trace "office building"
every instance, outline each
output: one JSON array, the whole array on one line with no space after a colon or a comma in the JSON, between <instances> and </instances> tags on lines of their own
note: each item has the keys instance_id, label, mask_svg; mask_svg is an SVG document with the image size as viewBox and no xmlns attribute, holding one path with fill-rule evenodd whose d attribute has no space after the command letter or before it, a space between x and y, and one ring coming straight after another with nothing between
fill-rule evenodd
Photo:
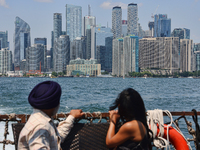
<instances>
[{"instance_id":1,"label":"office building","mask_svg":"<svg viewBox=\"0 0 200 150\"><path fill-rule=\"evenodd\" d=\"M114 39L117 38L121 37L122 31L122 11L121 7L117 6L115 7L113 7L112 12L112 27L113 37Z\"/></svg>"},{"instance_id":2,"label":"office building","mask_svg":"<svg viewBox=\"0 0 200 150\"><path fill-rule=\"evenodd\" d=\"M70 41L72 41L77 37L81 37L82 35L82 7L80 6L78 6L66 4L66 32L68 36L69 34Z\"/></svg>"},{"instance_id":3,"label":"office building","mask_svg":"<svg viewBox=\"0 0 200 150\"><path fill-rule=\"evenodd\" d=\"M78 58L82 59L86 59L86 38L84 37L78 37L72 41L70 45L70 60L74 60Z\"/></svg>"},{"instance_id":4,"label":"office building","mask_svg":"<svg viewBox=\"0 0 200 150\"><path fill-rule=\"evenodd\" d=\"M54 13L53 20L53 36L54 40L53 40L54 42L56 38L60 38L59 37L62 33L62 14L60 13Z\"/></svg>"},{"instance_id":5,"label":"office building","mask_svg":"<svg viewBox=\"0 0 200 150\"><path fill-rule=\"evenodd\" d=\"M150 33L150 36L153 37L154 37L154 22L149 22L148 25Z\"/></svg>"},{"instance_id":6,"label":"office building","mask_svg":"<svg viewBox=\"0 0 200 150\"><path fill-rule=\"evenodd\" d=\"M168 70L169 73L178 72L179 68L179 38L177 37L159 37L157 38L144 38L139 40L139 66L141 70L150 69L150 70L157 69L164 70Z\"/></svg>"},{"instance_id":7,"label":"office building","mask_svg":"<svg viewBox=\"0 0 200 150\"><path fill-rule=\"evenodd\" d=\"M5 74L9 71L12 71L12 52L7 48L2 48L0 51L0 74Z\"/></svg>"},{"instance_id":8,"label":"office building","mask_svg":"<svg viewBox=\"0 0 200 150\"><path fill-rule=\"evenodd\" d=\"M90 59L91 57L91 29L87 29L86 32L86 59Z\"/></svg>"},{"instance_id":9,"label":"office building","mask_svg":"<svg viewBox=\"0 0 200 150\"><path fill-rule=\"evenodd\" d=\"M193 71L192 66L193 50L193 40L187 39L180 39L180 71L182 72L189 71L189 72Z\"/></svg>"},{"instance_id":10,"label":"office building","mask_svg":"<svg viewBox=\"0 0 200 150\"><path fill-rule=\"evenodd\" d=\"M131 3L129 5L128 3L127 22L127 35L134 34L134 35L138 35L138 8L137 4Z\"/></svg>"},{"instance_id":11,"label":"office building","mask_svg":"<svg viewBox=\"0 0 200 150\"><path fill-rule=\"evenodd\" d=\"M34 44L42 44L47 46L47 38L35 38L34 40Z\"/></svg>"},{"instance_id":12,"label":"office building","mask_svg":"<svg viewBox=\"0 0 200 150\"><path fill-rule=\"evenodd\" d=\"M154 15L154 37L171 37L171 19L169 18L167 18L167 14L157 14L159 15Z\"/></svg>"},{"instance_id":13,"label":"office building","mask_svg":"<svg viewBox=\"0 0 200 150\"><path fill-rule=\"evenodd\" d=\"M105 46L105 39L106 37L110 37L114 35L113 34L110 28L108 28L101 26L103 27L92 27L91 32L91 58L95 58L95 59L97 58L96 47L97 46Z\"/></svg>"},{"instance_id":14,"label":"office building","mask_svg":"<svg viewBox=\"0 0 200 150\"><path fill-rule=\"evenodd\" d=\"M171 34L172 37L179 37L179 39L190 39L190 30L185 28L175 28Z\"/></svg>"},{"instance_id":15,"label":"office building","mask_svg":"<svg viewBox=\"0 0 200 150\"><path fill-rule=\"evenodd\" d=\"M101 70L105 70L106 69L105 66L105 60L106 50L105 46L98 45L96 48L97 52L97 63L100 64L101 64Z\"/></svg>"},{"instance_id":16,"label":"office building","mask_svg":"<svg viewBox=\"0 0 200 150\"><path fill-rule=\"evenodd\" d=\"M20 62L25 59L26 59L26 48L28 48L30 43L29 42L29 35L30 34L21 32L20 35ZM20 69L21 71L21 68Z\"/></svg>"},{"instance_id":17,"label":"office building","mask_svg":"<svg viewBox=\"0 0 200 150\"><path fill-rule=\"evenodd\" d=\"M194 46L193 50L194 48L194 53L196 57L196 69L197 71L200 70L200 43L195 43Z\"/></svg>"},{"instance_id":18,"label":"office building","mask_svg":"<svg viewBox=\"0 0 200 150\"><path fill-rule=\"evenodd\" d=\"M52 62L51 57L50 55L47 55L47 60L46 58L47 62L47 65L46 70L49 71L50 71L51 67L51 60Z\"/></svg>"},{"instance_id":19,"label":"office building","mask_svg":"<svg viewBox=\"0 0 200 150\"><path fill-rule=\"evenodd\" d=\"M30 33L30 27L25 21L18 17L16 17L15 21L15 25L14 42L14 64L15 70L19 70L20 62L20 60L21 62L20 57L20 35L21 37L24 41L26 44L28 48L31 44ZM26 35L24 34L25 35L23 39L23 32L24 33L28 34ZM21 59L22 58L24 57L22 55ZM22 47L21 51L22 53L22 49L23 49ZM23 41L21 42L22 44L23 42ZM26 55L25 53L24 55ZM23 52L22 54L23 55Z\"/></svg>"},{"instance_id":20,"label":"office building","mask_svg":"<svg viewBox=\"0 0 200 150\"><path fill-rule=\"evenodd\" d=\"M6 48L9 47L8 42L8 31L5 32L1 31L0 32L0 51L2 48Z\"/></svg>"},{"instance_id":21,"label":"office building","mask_svg":"<svg viewBox=\"0 0 200 150\"><path fill-rule=\"evenodd\" d=\"M106 50L105 55L105 70L109 72L112 72L112 44L113 36L109 37L106 37L105 40L105 52Z\"/></svg>"},{"instance_id":22,"label":"office building","mask_svg":"<svg viewBox=\"0 0 200 150\"><path fill-rule=\"evenodd\" d=\"M101 65L97 63L97 60L96 59L92 59L88 60L78 58L74 60L70 60L69 66L68 64L67 67L67 76L83 75L96 76L100 75L101 73Z\"/></svg>"},{"instance_id":23,"label":"office building","mask_svg":"<svg viewBox=\"0 0 200 150\"><path fill-rule=\"evenodd\" d=\"M53 70L58 73L58 72L62 72L67 69L66 68L67 64L69 64L70 58L70 43L69 36L65 35L61 35L59 38L55 39L54 45L53 58L53 66L54 64Z\"/></svg>"},{"instance_id":24,"label":"office building","mask_svg":"<svg viewBox=\"0 0 200 150\"><path fill-rule=\"evenodd\" d=\"M84 31L83 29L84 33L83 35L86 36L86 30L91 28L92 26L95 27L96 25L96 17L92 16L84 16Z\"/></svg>"},{"instance_id":25,"label":"office building","mask_svg":"<svg viewBox=\"0 0 200 150\"><path fill-rule=\"evenodd\" d=\"M40 68L42 72L46 71L46 59L47 47L45 45L41 44L35 44L30 47L26 48L26 69L27 71L31 71L40 70Z\"/></svg>"}]
</instances>

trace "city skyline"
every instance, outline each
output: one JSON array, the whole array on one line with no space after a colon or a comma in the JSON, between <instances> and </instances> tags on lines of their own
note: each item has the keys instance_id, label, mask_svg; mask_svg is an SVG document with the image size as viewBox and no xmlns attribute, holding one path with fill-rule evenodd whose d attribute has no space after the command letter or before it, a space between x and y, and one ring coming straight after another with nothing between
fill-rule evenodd
<instances>
[{"instance_id":1,"label":"city skyline","mask_svg":"<svg viewBox=\"0 0 200 150\"><path fill-rule=\"evenodd\" d=\"M51 46L51 32L53 29L53 13L62 13L62 31L65 31L66 22L65 15L65 4L77 5L82 7L82 18L88 15L88 5L92 6L91 7L91 16L95 16L97 25L102 24L100 25L105 26L112 27L112 8L116 6L121 6L122 10L122 20L127 20L127 8L129 3L136 3L138 6L138 16L140 25L141 25L143 30L148 30L148 22L153 20L152 15L159 14L167 14L169 19L171 17L171 33L174 28L185 28L190 29L191 34L190 39L193 39L194 43L200 43L200 27L199 29L200 21L200 14L198 9L200 5L200 0L190 0L192 1L184 0L179 0L175 1L169 0L159 1L161 0L155 0L152 2L145 0L140 1L138 0L133 1L127 0L121 2L114 0L105 0L95 1L89 0L83 1L79 0L75 1L69 0L68 1L60 0L58 3L54 0L41 0L23 1L25 0L14 1L0 0L0 14L0 18L1 22L0 31L8 31L8 40L10 44L10 50L14 53L14 45L13 41L14 31L15 26L14 25L15 17L19 16L21 18L30 25L31 31L31 44L33 44L34 38L47 38L47 49L49 50Z\"/></svg>"}]
</instances>

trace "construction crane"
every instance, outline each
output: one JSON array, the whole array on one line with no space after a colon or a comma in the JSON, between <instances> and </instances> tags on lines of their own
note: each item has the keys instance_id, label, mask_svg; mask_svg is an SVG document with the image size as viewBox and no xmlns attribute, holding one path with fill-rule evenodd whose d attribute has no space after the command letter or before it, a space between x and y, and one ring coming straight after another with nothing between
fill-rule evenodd
<instances>
[{"instance_id":1,"label":"construction crane","mask_svg":"<svg viewBox=\"0 0 200 150\"><path fill-rule=\"evenodd\" d=\"M152 15L151 18L154 18L154 16L159 6L160 5L158 5L155 11Z\"/></svg>"}]
</instances>

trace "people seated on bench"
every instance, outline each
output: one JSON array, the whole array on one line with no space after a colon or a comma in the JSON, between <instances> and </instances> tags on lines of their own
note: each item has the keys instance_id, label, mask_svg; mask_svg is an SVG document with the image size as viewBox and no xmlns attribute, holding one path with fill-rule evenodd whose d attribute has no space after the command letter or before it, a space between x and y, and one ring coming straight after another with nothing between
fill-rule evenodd
<instances>
[{"instance_id":1,"label":"people seated on bench","mask_svg":"<svg viewBox=\"0 0 200 150\"><path fill-rule=\"evenodd\" d=\"M151 141L150 139L149 132L150 131L147 124L146 113L146 112L143 100L138 92L131 88L129 88L124 90L120 93L115 101L110 108L109 115L110 119L110 123L108 131L107 130L106 143L107 147L110 148L126 150L132 149L137 150L146 150L151 149L150 145ZM117 133L115 133L116 124L118 123L119 119L121 119L123 123L123 125L122 125ZM114 109L118 108L118 110Z\"/></svg>"},{"instance_id":2,"label":"people seated on bench","mask_svg":"<svg viewBox=\"0 0 200 150\"><path fill-rule=\"evenodd\" d=\"M20 133L18 143L18 150L36 150L40 149L51 150L61 150L61 146L60 145L64 140L69 133L73 125L75 118L80 118L85 114L80 110L71 110L69 115L66 120L63 121L59 123L58 127L55 126L52 118L57 112L59 108L60 104L61 88L59 84L53 81L46 81L41 83L40 83L33 88L29 95L28 100L30 104L33 108L33 112L24 127Z\"/></svg>"}]
</instances>

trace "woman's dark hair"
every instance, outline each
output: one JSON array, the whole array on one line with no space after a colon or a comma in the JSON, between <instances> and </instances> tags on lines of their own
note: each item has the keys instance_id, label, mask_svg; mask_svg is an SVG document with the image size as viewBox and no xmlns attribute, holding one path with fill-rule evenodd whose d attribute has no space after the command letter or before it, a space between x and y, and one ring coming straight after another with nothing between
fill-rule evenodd
<instances>
[{"instance_id":1,"label":"woman's dark hair","mask_svg":"<svg viewBox=\"0 0 200 150\"><path fill-rule=\"evenodd\" d=\"M137 91L131 88L126 88L128 89L123 90L118 96L114 103L111 105L110 110L113 110L117 108L118 106L118 111L120 115L121 120L124 122L126 121L123 119L127 118L130 120L137 120L143 123L147 130L148 136L150 139L149 132L151 132L148 127L147 122L146 115L146 111L145 106L143 100L140 95Z\"/></svg>"}]
</instances>

